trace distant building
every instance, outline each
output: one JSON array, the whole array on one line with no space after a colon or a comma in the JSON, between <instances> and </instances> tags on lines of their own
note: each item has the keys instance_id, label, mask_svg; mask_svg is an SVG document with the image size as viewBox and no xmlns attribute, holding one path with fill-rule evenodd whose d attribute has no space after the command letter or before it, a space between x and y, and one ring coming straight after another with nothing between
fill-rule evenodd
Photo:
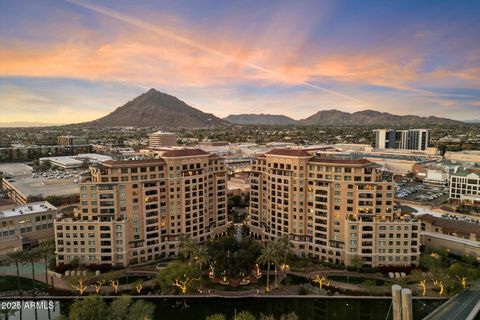
<instances>
[{"instance_id":1,"label":"distant building","mask_svg":"<svg viewBox=\"0 0 480 320\"><path fill-rule=\"evenodd\" d=\"M69 146L63 145L54 145L50 146L44 145L42 146L16 146L4 148L0 148L0 162L8 162L31 161L42 157L55 156L69 156L81 153L91 153L94 148L90 145L73 145Z\"/></svg>"},{"instance_id":2,"label":"distant building","mask_svg":"<svg viewBox=\"0 0 480 320\"><path fill-rule=\"evenodd\" d=\"M463 221L442 218L427 214L418 217L422 221L421 242L424 245L433 247L446 249L455 254L460 255L470 255L480 258L480 224Z\"/></svg>"},{"instance_id":3,"label":"distant building","mask_svg":"<svg viewBox=\"0 0 480 320\"><path fill-rule=\"evenodd\" d=\"M467 165L472 164L472 165L480 163L480 150L464 150L466 151L454 152L449 151L445 153L444 158L455 163L459 163L465 165Z\"/></svg>"},{"instance_id":4,"label":"distant building","mask_svg":"<svg viewBox=\"0 0 480 320\"><path fill-rule=\"evenodd\" d=\"M78 202L78 185L73 177L65 178L56 178L53 176L33 175L33 168L22 163L6 163L0 165L0 171L5 172L2 182L2 188L7 196L18 204L25 204L39 201L50 196L55 196L61 203L73 203Z\"/></svg>"},{"instance_id":5,"label":"distant building","mask_svg":"<svg viewBox=\"0 0 480 320\"><path fill-rule=\"evenodd\" d=\"M452 200L457 200L461 201L464 196L474 197L478 197L480 200L480 173L465 168L459 167L455 172L451 174L450 179L450 187L449 198Z\"/></svg>"},{"instance_id":6,"label":"distant building","mask_svg":"<svg viewBox=\"0 0 480 320\"><path fill-rule=\"evenodd\" d=\"M85 160L92 164L99 163L113 159L109 156L92 153L86 154L79 154L75 156L50 157L39 158L40 162L50 162L51 166L59 167L63 169L73 169L80 168L84 163Z\"/></svg>"},{"instance_id":7,"label":"distant building","mask_svg":"<svg viewBox=\"0 0 480 320\"><path fill-rule=\"evenodd\" d=\"M57 212L57 208L47 202L38 202L20 206L6 206L0 207L0 255L16 250L22 250L24 245L31 245L49 238L54 239L54 221Z\"/></svg>"},{"instance_id":8,"label":"distant building","mask_svg":"<svg viewBox=\"0 0 480 320\"><path fill-rule=\"evenodd\" d=\"M162 147L175 146L177 145L177 135L174 133L158 131L159 132L152 133L148 135L149 141L149 147L152 148Z\"/></svg>"},{"instance_id":9,"label":"distant building","mask_svg":"<svg viewBox=\"0 0 480 320\"><path fill-rule=\"evenodd\" d=\"M374 134L374 148L381 149L398 149L417 150L421 151L426 150L429 146L429 129L417 129L399 130L381 129L377 129L373 130Z\"/></svg>"},{"instance_id":10,"label":"distant building","mask_svg":"<svg viewBox=\"0 0 480 320\"><path fill-rule=\"evenodd\" d=\"M86 139L85 137L69 135L65 135L63 136L59 136L57 137L57 141L58 145L72 146L73 145L82 145L86 144Z\"/></svg>"}]
</instances>

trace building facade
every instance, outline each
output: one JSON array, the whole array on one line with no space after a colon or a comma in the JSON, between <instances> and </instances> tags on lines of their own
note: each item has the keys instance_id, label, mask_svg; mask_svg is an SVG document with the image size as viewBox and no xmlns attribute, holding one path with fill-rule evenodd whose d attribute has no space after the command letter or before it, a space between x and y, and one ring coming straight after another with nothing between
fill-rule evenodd
<instances>
[{"instance_id":1,"label":"building facade","mask_svg":"<svg viewBox=\"0 0 480 320\"><path fill-rule=\"evenodd\" d=\"M148 135L149 143L149 148L167 147L172 146L176 146L177 144L177 135L174 133L158 131L159 132L152 133Z\"/></svg>"},{"instance_id":2,"label":"building facade","mask_svg":"<svg viewBox=\"0 0 480 320\"><path fill-rule=\"evenodd\" d=\"M363 159L347 159L319 158L302 149L275 149L257 157L253 167L251 182L250 232L255 237L269 241L287 234L294 245L293 250L297 255L314 257L332 263L350 265L355 256L361 257L364 265L375 267L382 265L409 265L418 263L420 222L409 216L401 216L399 211L394 209L394 184L383 177L377 165Z\"/></svg>"},{"instance_id":3,"label":"building facade","mask_svg":"<svg viewBox=\"0 0 480 320\"><path fill-rule=\"evenodd\" d=\"M91 167L91 181L80 184L80 206L73 217L59 219L55 222L57 263L66 263L76 258L81 262L87 264L107 264L127 266L144 263L166 256L176 255L182 238L188 236L199 242L203 242L216 235L226 232L227 222L226 187L226 170L223 158L208 153L199 149L167 150L160 159L124 161L108 161Z\"/></svg>"},{"instance_id":4,"label":"building facade","mask_svg":"<svg viewBox=\"0 0 480 320\"><path fill-rule=\"evenodd\" d=\"M422 222L421 230L421 240L422 244L430 247L446 249L455 254L460 255L469 255L480 259L480 225L477 223L442 218L427 214L426 214L419 217Z\"/></svg>"},{"instance_id":5,"label":"building facade","mask_svg":"<svg viewBox=\"0 0 480 320\"><path fill-rule=\"evenodd\" d=\"M374 134L374 148L381 149L397 149L414 150L423 151L429 148L429 129L417 129L399 130L381 129L373 130Z\"/></svg>"},{"instance_id":6,"label":"building facade","mask_svg":"<svg viewBox=\"0 0 480 320\"><path fill-rule=\"evenodd\" d=\"M449 199L454 200L461 201L464 196L467 196L471 198L479 198L476 200L480 201L480 174L464 168L459 167L455 172L450 175L450 180Z\"/></svg>"},{"instance_id":7,"label":"building facade","mask_svg":"<svg viewBox=\"0 0 480 320\"><path fill-rule=\"evenodd\" d=\"M45 201L21 206L14 205L0 208L0 255L3 255L11 251L22 250L24 246L33 245L43 240L54 238L54 220L56 216L57 208Z\"/></svg>"},{"instance_id":8,"label":"building facade","mask_svg":"<svg viewBox=\"0 0 480 320\"><path fill-rule=\"evenodd\" d=\"M75 145L85 145L86 143L86 139L85 137L69 135L65 135L63 136L57 136L57 141L58 145L70 146Z\"/></svg>"}]
</instances>

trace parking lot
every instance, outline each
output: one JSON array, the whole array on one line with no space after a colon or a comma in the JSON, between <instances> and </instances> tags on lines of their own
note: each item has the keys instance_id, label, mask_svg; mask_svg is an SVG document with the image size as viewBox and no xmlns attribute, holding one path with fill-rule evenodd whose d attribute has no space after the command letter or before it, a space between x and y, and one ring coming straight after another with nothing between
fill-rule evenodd
<instances>
[{"instance_id":1,"label":"parking lot","mask_svg":"<svg viewBox=\"0 0 480 320\"><path fill-rule=\"evenodd\" d=\"M401 200L405 200L418 202L423 204L438 205L445 203L448 199L448 190L446 187L426 185L422 183L408 182L398 182L397 185L395 195L397 199Z\"/></svg>"}]
</instances>

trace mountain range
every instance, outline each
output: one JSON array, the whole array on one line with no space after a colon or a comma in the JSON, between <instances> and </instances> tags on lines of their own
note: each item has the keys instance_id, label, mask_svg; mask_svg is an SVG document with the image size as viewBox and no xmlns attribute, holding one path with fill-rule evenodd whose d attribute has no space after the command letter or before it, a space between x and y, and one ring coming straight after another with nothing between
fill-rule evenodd
<instances>
[{"instance_id":1,"label":"mountain range","mask_svg":"<svg viewBox=\"0 0 480 320\"><path fill-rule=\"evenodd\" d=\"M302 120L295 120L284 115L264 114L248 114L230 115L223 119L219 118L212 114L203 112L188 105L183 101L173 96L158 91L154 89L150 90L119 107L109 114L96 120L79 124L83 126L98 127L118 127L122 126L145 127L150 126L168 128L198 128L228 126L232 124L247 125L304 125L337 126L371 125L384 126L410 126L462 124L463 122L434 116L424 117L409 115L404 116L370 110L361 111L350 113L337 110L322 110Z\"/></svg>"}]
</instances>

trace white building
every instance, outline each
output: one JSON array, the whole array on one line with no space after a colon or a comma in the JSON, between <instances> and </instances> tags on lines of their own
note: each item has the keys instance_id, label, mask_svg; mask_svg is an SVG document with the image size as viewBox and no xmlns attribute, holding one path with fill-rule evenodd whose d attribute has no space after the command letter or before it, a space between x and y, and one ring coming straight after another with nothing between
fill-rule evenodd
<instances>
[{"instance_id":1,"label":"white building","mask_svg":"<svg viewBox=\"0 0 480 320\"><path fill-rule=\"evenodd\" d=\"M450 177L450 187L449 198L455 200L461 200L465 195L472 196L480 197L480 173L476 173L470 170L463 168L458 168Z\"/></svg>"}]
</instances>

